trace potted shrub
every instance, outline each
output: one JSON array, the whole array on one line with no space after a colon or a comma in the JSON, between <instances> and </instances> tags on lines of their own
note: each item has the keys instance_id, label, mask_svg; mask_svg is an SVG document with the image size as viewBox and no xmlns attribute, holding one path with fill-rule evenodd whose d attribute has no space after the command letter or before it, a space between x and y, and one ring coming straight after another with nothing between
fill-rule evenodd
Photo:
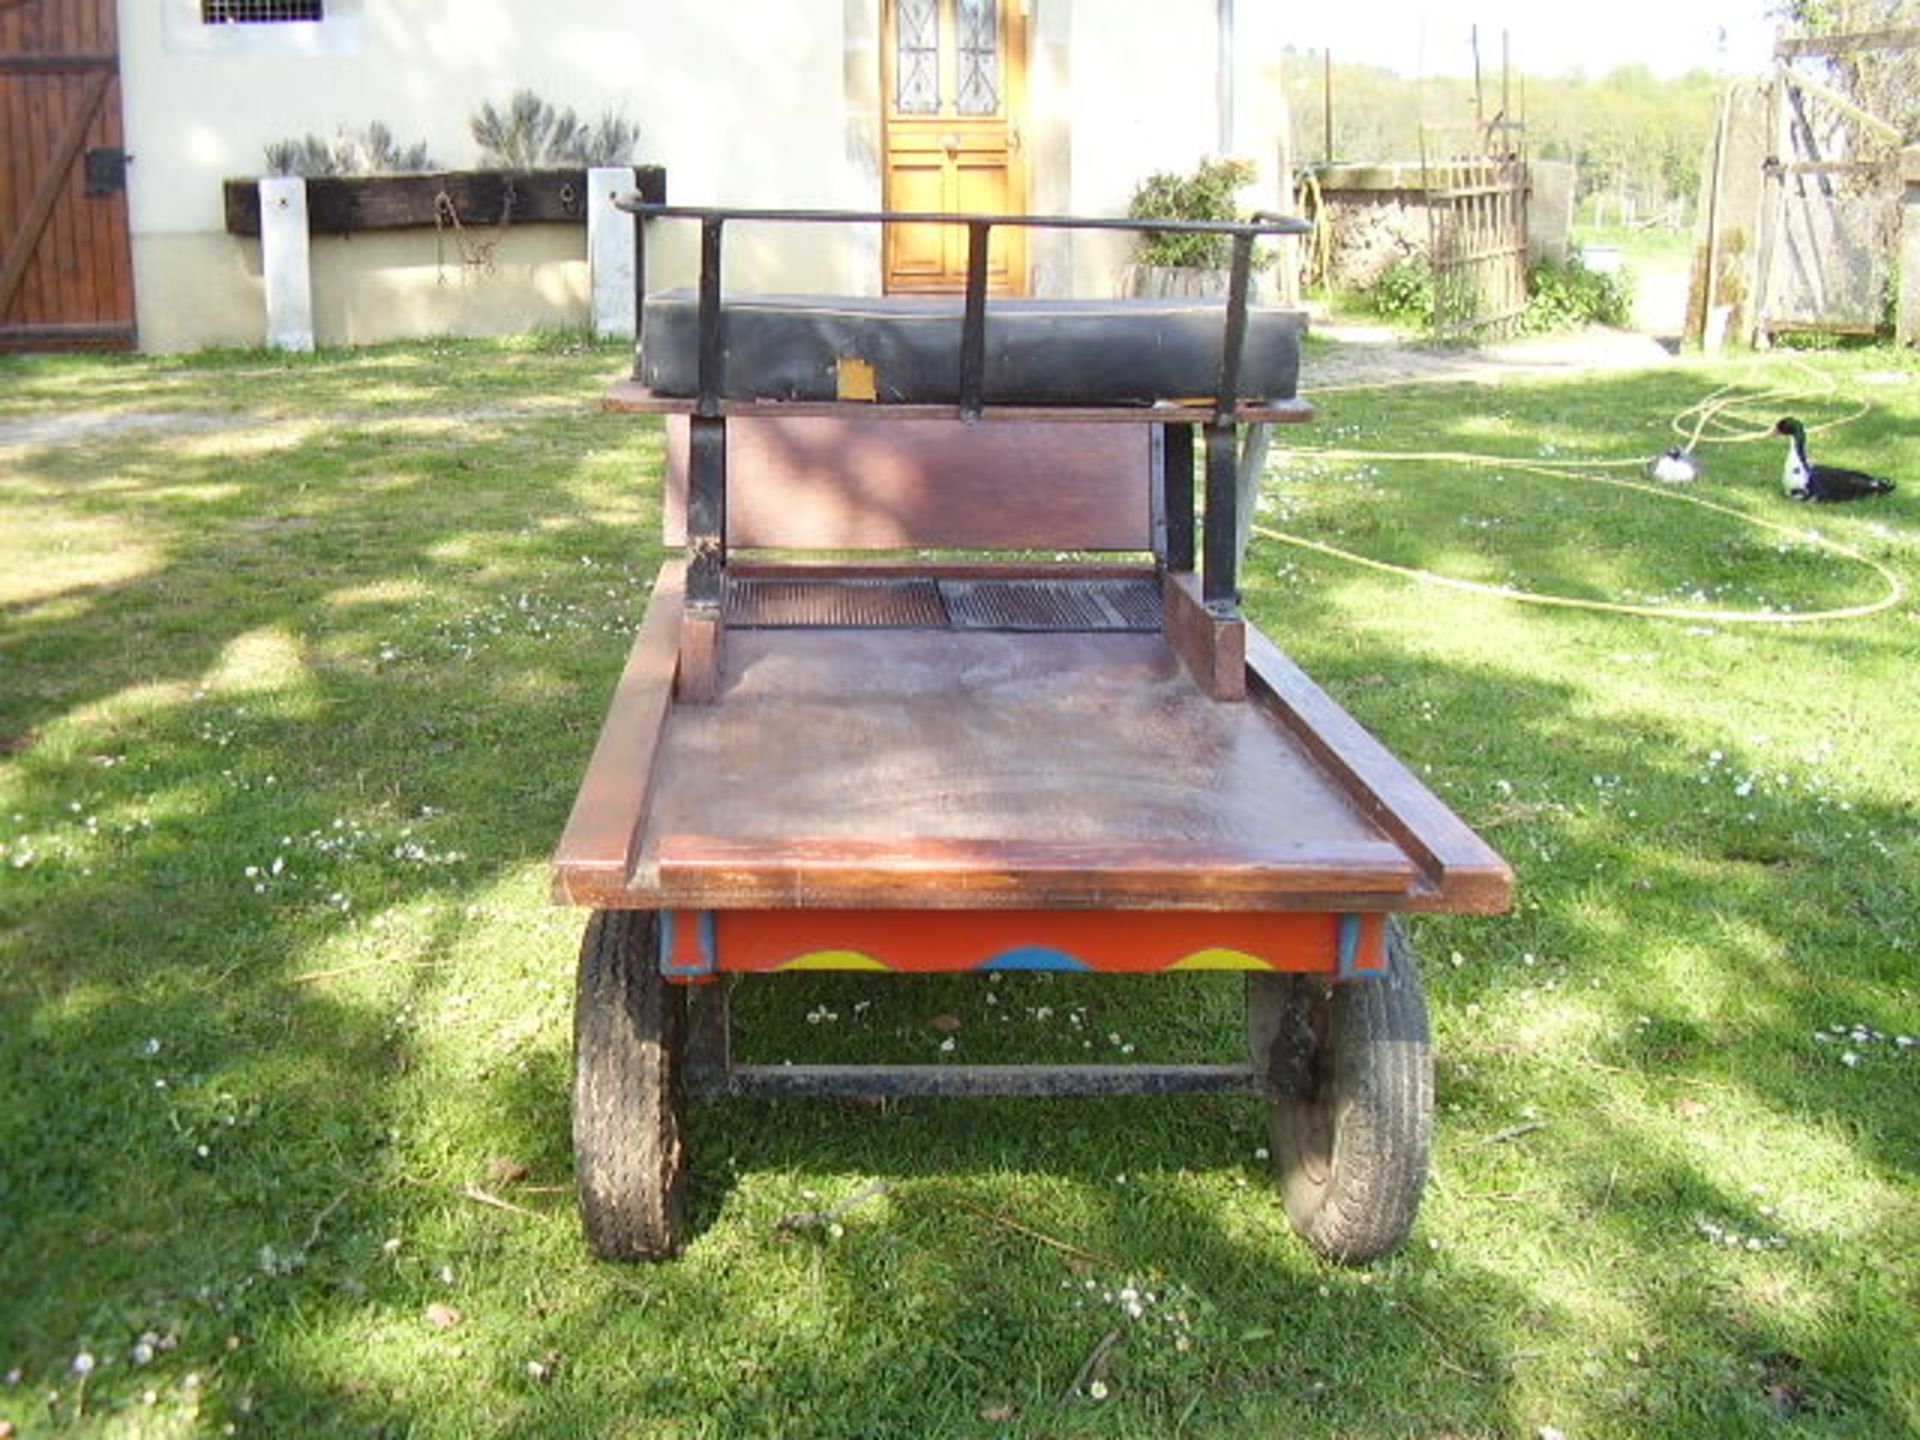
<instances>
[{"instance_id":1,"label":"potted shrub","mask_svg":"<svg viewBox=\"0 0 1920 1440\"><path fill-rule=\"evenodd\" d=\"M1135 188L1128 207L1129 218L1228 221L1241 218L1235 195L1254 178L1255 170L1248 161L1214 157L1204 160L1191 173L1156 172L1149 175ZM1136 261L1131 270L1131 292L1138 296L1222 296L1227 292L1231 244L1226 236L1169 234L1138 236ZM1256 251L1256 265L1268 258Z\"/></svg>"}]
</instances>

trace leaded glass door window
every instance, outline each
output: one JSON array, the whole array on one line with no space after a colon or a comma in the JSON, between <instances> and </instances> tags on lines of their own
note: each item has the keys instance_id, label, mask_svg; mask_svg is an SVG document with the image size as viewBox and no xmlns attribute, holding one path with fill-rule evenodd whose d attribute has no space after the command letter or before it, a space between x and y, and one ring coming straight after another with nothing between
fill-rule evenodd
<instances>
[{"instance_id":1,"label":"leaded glass door window","mask_svg":"<svg viewBox=\"0 0 1920 1440\"><path fill-rule=\"evenodd\" d=\"M889 209L926 212L1018 214L1024 212L1025 186L1019 107L1022 92L1024 28L1017 0L885 0L884 78L886 151L885 202ZM890 291L957 291L964 283L966 232L960 227L897 225L888 228L885 287ZM989 277L996 291L1024 290L1024 233L1010 229L995 230Z\"/></svg>"}]
</instances>

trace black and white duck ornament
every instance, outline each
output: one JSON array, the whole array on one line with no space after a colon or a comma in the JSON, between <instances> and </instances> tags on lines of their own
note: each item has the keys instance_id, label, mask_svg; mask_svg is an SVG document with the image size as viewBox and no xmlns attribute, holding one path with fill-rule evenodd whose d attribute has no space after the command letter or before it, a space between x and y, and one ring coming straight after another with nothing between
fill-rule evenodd
<instances>
[{"instance_id":1,"label":"black and white duck ornament","mask_svg":"<svg viewBox=\"0 0 1920 1440\"><path fill-rule=\"evenodd\" d=\"M1796 419L1787 416L1777 422L1773 432L1789 439L1789 449L1782 475L1783 489L1790 498L1823 503L1850 501L1886 494L1896 489L1891 480L1857 470L1811 462L1807 451L1805 426Z\"/></svg>"}]
</instances>

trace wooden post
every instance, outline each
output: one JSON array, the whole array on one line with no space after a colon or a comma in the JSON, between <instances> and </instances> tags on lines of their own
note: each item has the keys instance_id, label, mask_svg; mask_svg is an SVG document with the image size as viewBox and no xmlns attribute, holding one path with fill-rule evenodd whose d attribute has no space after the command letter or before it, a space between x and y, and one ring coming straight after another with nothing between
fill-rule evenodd
<instances>
[{"instance_id":1,"label":"wooden post","mask_svg":"<svg viewBox=\"0 0 1920 1440\"><path fill-rule=\"evenodd\" d=\"M269 348L307 353L314 349L307 196L305 179L297 177L264 177L258 183L261 217L260 238L265 286L266 342Z\"/></svg>"},{"instance_id":2,"label":"wooden post","mask_svg":"<svg viewBox=\"0 0 1920 1440\"><path fill-rule=\"evenodd\" d=\"M1899 266L1899 308L1896 318L1896 340L1900 345L1920 348L1920 145L1904 149L1901 156L1901 174L1904 186L1901 211Z\"/></svg>"},{"instance_id":3,"label":"wooden post","mask_svg":"<svg viewBox=\"0 0 1920 1440\"><path fill-rule=\"evenodd\" d=\"M1334 107L1331 51L1329 46L1323 50L1323 161L1330 164L1334 161Z\"/></svg>"},{"instance_id":4,"label":"wooden post","mask_svg":"<svg viewBox=\"0 0 1920 1440\"><path fill-rule=\"evenodd\" d=\"M1717 275L1719 260L1722 192L1728 131L1733 100L1730 89L1723 94L1714 139L1707 198L1705 253L1698 335L1703 348L1707 345L1707 333L1712 325L1712 315L1717 299Z\"/></svg>"}]
</instances>

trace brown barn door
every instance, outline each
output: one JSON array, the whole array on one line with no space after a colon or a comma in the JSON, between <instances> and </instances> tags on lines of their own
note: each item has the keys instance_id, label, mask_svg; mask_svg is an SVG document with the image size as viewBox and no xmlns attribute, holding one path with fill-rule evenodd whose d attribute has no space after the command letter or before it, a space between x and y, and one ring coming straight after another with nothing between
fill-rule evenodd
<instances>
[{"instance_id":1,"label":"brown barn door","mask_svg":"<svg viewBox=\"0 0 1920 1440\"><path fill-rule=\"evenodd\" d=\"M135 343L132 267L125 182L115 0L0 0L0 351L34 349L130 349Z\"/></svg>"},{"instance_id":2,"label":"brown barn door","mask_svg":"<svg viewBox=\"0 0 1920 1440\"><path fill-rule=\"evenodd\" d=\"M883 83L886 109L885 205L892 210L981 214L1024 214L1025 180L1021 128L1026 41L1020 0L885 0ZM885 246L885 287L888 292L960 292L965 282L967 232L959 226L897 225L888 227ZM991 236L989 284L996 293L1022 293L1026 287L1025 231L1001 226Z\"/></svg>"}]
</instances>

